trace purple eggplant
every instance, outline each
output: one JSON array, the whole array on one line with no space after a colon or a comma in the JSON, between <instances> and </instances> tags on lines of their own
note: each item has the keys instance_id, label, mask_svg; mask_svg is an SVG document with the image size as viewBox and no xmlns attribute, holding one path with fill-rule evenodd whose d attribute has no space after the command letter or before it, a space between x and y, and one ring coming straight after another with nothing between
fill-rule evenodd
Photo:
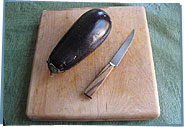
<instances>
[{"instance_id":1,"label":"purple eggplant","mask_svg":"<svg viewBox=\"0 0 184 127\"><path fill-rule=\"evenodd\" d=\"M47 62L51 74L56 73L63 72L69 69L78 63L83 59L93 52L97 47L99 47L109 34L111 29L111 23L110 16L104 11L100 9L92 9L83 14L72 26L69 30L58 43L50 55Z\"/></svg>"}]
</instances>

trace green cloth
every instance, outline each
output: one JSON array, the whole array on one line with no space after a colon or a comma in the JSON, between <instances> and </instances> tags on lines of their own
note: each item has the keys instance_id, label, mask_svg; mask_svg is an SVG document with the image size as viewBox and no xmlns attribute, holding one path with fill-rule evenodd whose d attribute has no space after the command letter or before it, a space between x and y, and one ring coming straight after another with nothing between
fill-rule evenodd
<instances>
[{"instance_id":1,"label":"green cloth","mask_svg":"<svg viewBox=\"0 0 184 127\"><path fill-rule=\"evenodd\" d=\"M181 115L182 111L181 98L181 63L180 20L181 8L180 4L133 4L111 3L81 3L59 2L5 2L5 31L4 54L4 121L6 125L11 125L50 124L80 124L84 125L88 124L95 125L143 125L162 125L181 124ZM49 9L55 10L62 9L70 8L89 7L103 7L105 6L144 6L146 10L147 17L150 35L157 80L157 81L161 113L160 117L155 120L143 121L130 121L122 122L118 121L114 122L34 122L28 119L25 114L28 91L32 67L33 57L34 55L40 17L42 10Z\"/></svg>"}]
</instances>

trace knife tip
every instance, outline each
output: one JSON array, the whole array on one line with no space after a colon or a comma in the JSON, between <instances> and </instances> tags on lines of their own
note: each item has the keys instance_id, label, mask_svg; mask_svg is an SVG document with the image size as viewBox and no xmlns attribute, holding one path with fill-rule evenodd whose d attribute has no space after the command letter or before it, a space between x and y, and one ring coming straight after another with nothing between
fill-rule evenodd
<instances>
[{"instance_id":1,"label":"knife tip","mask_svg":"<svg viewBox=\"0 0 184 127\"><path fill-rule=\"evenodd\" d=\"M132 31L134 34L135 30L135 29L133 29Z\"/></svg>"}]
</instances>

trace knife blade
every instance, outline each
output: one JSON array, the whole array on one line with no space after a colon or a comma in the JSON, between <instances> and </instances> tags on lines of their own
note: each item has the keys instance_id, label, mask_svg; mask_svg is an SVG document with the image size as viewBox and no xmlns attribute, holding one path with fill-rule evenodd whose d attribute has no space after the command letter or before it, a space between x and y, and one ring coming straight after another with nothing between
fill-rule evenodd
<instances>
[{"instance_id":1,"label":"knife blade","mask_svg":"<svg viewBox=\"0 0 184 127\"><path fill-rule=\"evenodd\" d=\"M114 67L118 66L122 59L126 53L131 44L135 34L135 30L133 29L132 31L124 42L120 48L117 52L112 59L109 64L107 64L104 68L95 78L87 88L84 93L84 95L85 95L91 99L92 99L92 97L100 87L108 76L113 69Z\"/></svg>"},{"instance_id":2,"label":"knife blade","mask_svg":"<svg viewBox=\"0 0 184 127\"><path fill-rule=\"evenodd\" d=\"M127 51L133 39L135 32L134 28L128 37L124 42L120 49L118 51L113 58L110 63L111 64L114 66L118 66L121 60Z\"/></svg>"}]
</instances>

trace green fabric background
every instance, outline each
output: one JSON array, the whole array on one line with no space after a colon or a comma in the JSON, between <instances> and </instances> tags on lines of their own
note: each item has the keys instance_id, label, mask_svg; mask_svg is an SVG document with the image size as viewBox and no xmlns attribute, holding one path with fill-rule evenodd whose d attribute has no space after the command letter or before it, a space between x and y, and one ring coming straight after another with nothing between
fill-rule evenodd
<instances>
[{"instance_id":1,"label":"green fabric background","mask_svg":"<svg viewBox=\"0 0 184 127\"><path fill-rule=\"evenodd\" d=\"M180 11L181 7L180 4L131 4L109 3L74 3L64 2L66 3L58 2L5 2L5 31L4 54L4 121L6 125L19 125L42 124L80 124L84 125L88 124L95 125L104 125L102 124L111 125L160 125L177 124L181 124L182 121L181 116L182 111L181 104L181 68L181 64L180 29ZM150 35L153 53L155 67L158 87L159 99L161 111L160 117L155 120L146 121L108 122L33 122L28 119L25 114L27 97L32 66L33 59L35 48L40 17L42 10L47 9L63 9L68 8L91 7L102 7L104 6L144 6L146 10L147 17Z\"/></svg>"}]
</instances>

